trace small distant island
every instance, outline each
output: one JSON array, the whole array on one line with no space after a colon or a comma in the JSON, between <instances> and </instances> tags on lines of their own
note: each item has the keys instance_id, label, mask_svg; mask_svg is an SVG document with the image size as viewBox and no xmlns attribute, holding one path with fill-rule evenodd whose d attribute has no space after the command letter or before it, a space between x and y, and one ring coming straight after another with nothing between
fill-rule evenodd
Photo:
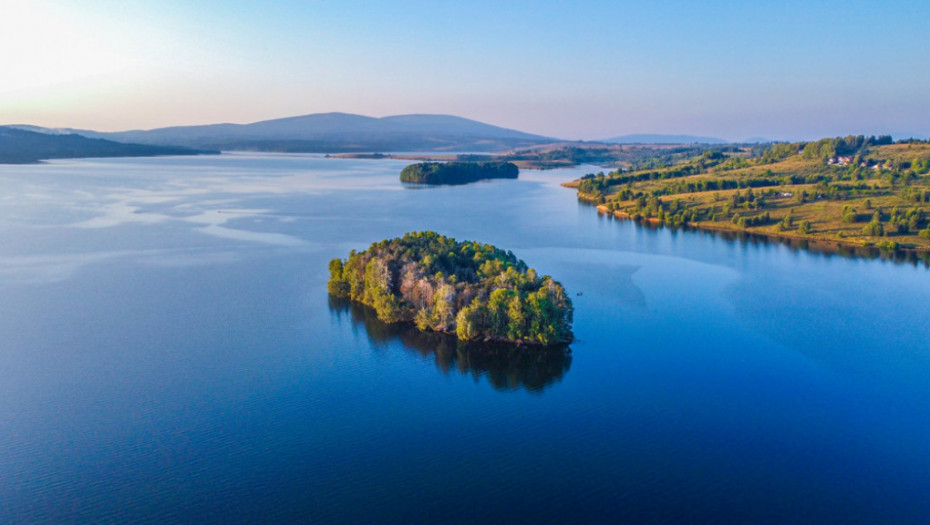
<instances>
[{"instance_id":1,"label":"small distant island","mask_svg":"<svg viewBox=\"0 0 930 525\"><path fill-rule=\"evenodd\" d=\"M466 184L487 179L518 179L519 168L511 162L423 162L406 166L400 174L400 181L408 183L438 185L453 185Z\"/></svg>"},{"instance_id":2,"label":"small distant island","mask_svg":"<svg viewBox=\"0 0 930 525\"><path fill-rule=\"evenodd\" d=\"M333 259L329 264L328 292L334 297L345 298L373 307L381 322L413 322L420 330L450 333L465 341L490 341L543 346L570 343L573 338L571 327L573 316L572 303L561 284L545 274L542 278L511 252L477 242L460 242L430 231L408 233L401 237L374 243L364 252L351 252L347 260Z\"/></svg>"}]
</instances>

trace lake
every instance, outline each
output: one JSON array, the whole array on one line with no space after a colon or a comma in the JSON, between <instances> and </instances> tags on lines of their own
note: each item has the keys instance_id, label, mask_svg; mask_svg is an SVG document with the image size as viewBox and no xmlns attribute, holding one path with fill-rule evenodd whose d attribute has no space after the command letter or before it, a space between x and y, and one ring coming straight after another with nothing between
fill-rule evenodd
<instances>
[{"instance_id":1,"label":"lake","mask_svg":"<svg viewBox=\"0 0 930 525\"><path fill-rule=\"evenodd\" d=\"M515 522L930 523L930 271L923 265L809 253L776 243L731 241L708 233L646 228L601 216L558 184L598 168L522 172L519 178L452 187L409 187L398 182L403 161L327 159L321 156L225 154L221 156L63 161L0 170L0 523L102 522ZM378 323L366 309L331 301L326 292L327 262L416 229L495 244L562 282L575 303L575 339L570 351L531 356L501 349L473 352L445 339Z\"/></svg>"}]
</instances>

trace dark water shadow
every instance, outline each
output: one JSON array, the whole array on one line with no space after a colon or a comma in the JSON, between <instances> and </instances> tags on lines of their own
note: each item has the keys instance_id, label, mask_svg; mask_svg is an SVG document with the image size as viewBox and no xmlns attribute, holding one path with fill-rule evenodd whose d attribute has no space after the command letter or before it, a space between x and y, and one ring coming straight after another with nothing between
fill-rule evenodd
<instances>
[{"instance_id":1,"label":"dark water shadow","mask_svg":"<svg viewBox=\"0 0 930 525\"><path fill-rule=\"evenodd\" d=\"M386 324L378 319L373 309L347 300L329 297L329 306L331 313L339 318L348 317L355 327L363 327L371 341L376 344L400 342L405 350L423 357L432 357L436 368L445 375L456 372L462 375L471 375L477 380L484 376L497 391L525 390L532 393L541 393L549 386L560 381L569 370L572 358L570 348L566 345L547 347L523 346L493 343L462 342L452 335L432 332L422 332L412 325L405 323Z\"/></svg>"}]
</instances>

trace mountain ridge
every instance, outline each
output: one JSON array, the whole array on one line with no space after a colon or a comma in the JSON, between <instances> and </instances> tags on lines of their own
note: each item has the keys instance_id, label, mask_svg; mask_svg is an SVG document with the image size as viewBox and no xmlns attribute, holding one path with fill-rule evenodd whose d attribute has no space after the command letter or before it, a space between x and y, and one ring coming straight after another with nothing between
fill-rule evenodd
<instances>
[{"instance_id":1,"label":"mountain ridge","mask_svg":"<svg viewBox=\"0 0 930 525\"><path fill-rule=\"evenodd\" d=\"M173 146L159 146L118 142L99 138L92 138L72 133L57 132L49 133L38 132L15 126L0 126L0 163L12 164L33 163L43 160L69 158L118 157L156 156L171 155L192 155L218 152L198 150Z\"/></svg>"},{"instance_id":2,"label":"mountain ridge","mask_svg":"<svg viewBox=\"0 0 930 525\"><path fill-rule=\"evenodd\" d=\"M498 151L550 142L555 139L452 115L432 114L410 114L376 117L337 112L328 112L265 120L244 124L226 123L141 129L113 132L103 132L65 128L48 129L49 133L69 132L92 138L152 145L229 150L236 149L264 151L311 152L330 153L367 151ZM21 128L37 131L39 127L20 125Z\"/></svg>"}]
</instances>

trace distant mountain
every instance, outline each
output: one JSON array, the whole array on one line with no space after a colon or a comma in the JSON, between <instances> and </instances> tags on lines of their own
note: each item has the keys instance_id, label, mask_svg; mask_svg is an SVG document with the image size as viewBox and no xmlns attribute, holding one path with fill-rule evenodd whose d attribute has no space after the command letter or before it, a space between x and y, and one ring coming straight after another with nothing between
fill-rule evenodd
<instances>
[{"instance_id":1,"label":"distant mountain","mask_svg":"<svg viewBox=\"0 0 930 525\"><path fill-rule=\"evenodd\" d=\"M685 135L645 134L630 134L601 140L600 142L618 144L691 144L695 143L712 144L724 144L730 142L720 138Z\"/></svg>"},{"instance_id":2,"label":"distant mountain","mask_svg":"<svg viewBox=\"0 0 930 525\"><path fill-rule=\"evenodd\" d=\"M14 125L8 125L3 127L17 129L50 135L56 135L75 134L82 135L84 130L77 130L69 128L47 128L39 126L16 124Z\"/></svg>"},{"instance_id":3,"label":"distant mountain","mask_svg":"<svg viewBox=\"0 0 930 525\"><path fill-rule=\"evenodd\" d=\"M554 139L447 115L403 115L378 118L342 113L322 113L264 121L248 124L223 124L170 127L148 130L113 132L74 131L86 136L124 142L158 145L177 145L195 148L234 150L337 153L342 152L429 151L499 151L550 142Z\"/></svg>"},{"instance_id":4,"label":"distant mountain","mask_svg":"<svg viewBox=\"0 0 930 525\"><path fill-rule=\"evenodd\" d=\"M209 152L180 147L171 147L124 143L101 139L90 138L74 134L58 133L53 131L37 132L21 128L28 126L0 126L0 163L30 163L48 159L103 157L126 157L172 155L190 155Z\"/></svg>"},{"instance_id":5,"label":"distant mountain","mask_svg":"<svg viewBox=\"0 0 930 525\"><path fill-rule=\"evenodd\" d=\"M742 141L743 144L763 144L772 143L777 141L767 138L763 137L750 137Z\"/></svg>"}]
</instances>

